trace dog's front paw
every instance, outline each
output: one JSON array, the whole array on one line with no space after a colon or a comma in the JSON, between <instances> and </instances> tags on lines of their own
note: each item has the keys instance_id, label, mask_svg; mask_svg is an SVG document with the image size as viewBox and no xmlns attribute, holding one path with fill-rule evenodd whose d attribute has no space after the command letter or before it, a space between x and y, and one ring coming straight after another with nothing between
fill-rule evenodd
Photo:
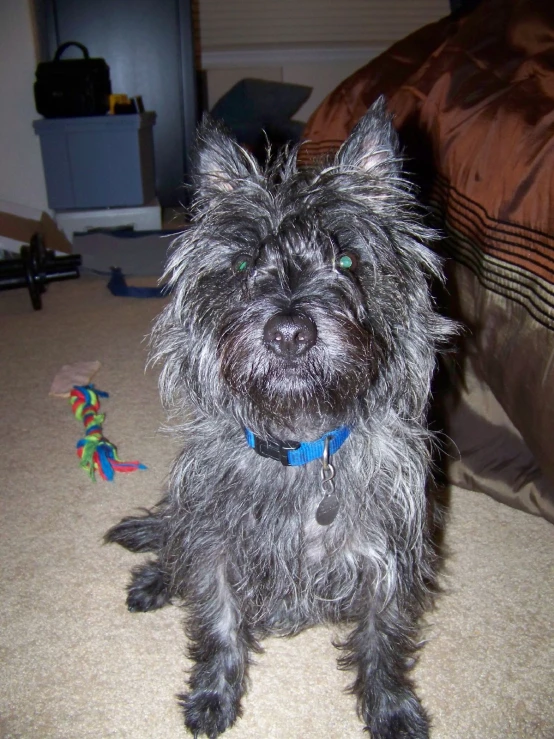
<instances>
[{"instance_id":1,"label":"dog's front paw","mask_svg":"<svg viewBox=\"0 0 554 739\"><path fill-rule=\"evenodd\" d=\"M185 724L194 737L205 735L211 739L215 739L234 723L239 714L239 706L238 701L234 701L229 697L215 691L200 690L179 696L179 701L183 708L185 717Z\"/></svg>"},{"instance_id":2,"label":"dog's front paw","mask_svg":"<svg viewBox=\"0 0 554 739\"><path fill-rule=\"evenodd\" d=\"M401 696L385 696L381 702L380 709L371 715L366 717L366 728L369 732L372 739L429 739L429 724L425 712L416 696L410 690Z\"/></svg>"},{"instance_id":3,"label":"dog's front paw","mask_svg":"<svg viewBox=\"0 0 554 739\"><path fill-rule=\"evenodd\" d=\"M169 601L169 595L166 581L164 575L157 562L153 561L133 570L131 582L128 588L127 605L128 609L133 612L139 611L144 612L161 608Z\"/></svg>"}]
</instances>

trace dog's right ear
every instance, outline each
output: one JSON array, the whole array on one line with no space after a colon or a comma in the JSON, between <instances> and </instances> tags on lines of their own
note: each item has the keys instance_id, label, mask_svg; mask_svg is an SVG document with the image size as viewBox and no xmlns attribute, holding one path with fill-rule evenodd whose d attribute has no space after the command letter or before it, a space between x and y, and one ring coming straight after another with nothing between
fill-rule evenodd
<instances>
[{"instance_id":1,"label":"dog's right ear","mask_svg":"<svg viewBox=\"0 0 554 739\"><path fill-rule=\"evenodd\" d=\"M208 115L204 115L197 132L196 145L192 160L193 164L193 181L198 194L202 198L209 198L234 190L247 180L258 179L261 173L258 165L253 156L241 147L220 122L211 119Z\"/></svg>"}]
</instances>

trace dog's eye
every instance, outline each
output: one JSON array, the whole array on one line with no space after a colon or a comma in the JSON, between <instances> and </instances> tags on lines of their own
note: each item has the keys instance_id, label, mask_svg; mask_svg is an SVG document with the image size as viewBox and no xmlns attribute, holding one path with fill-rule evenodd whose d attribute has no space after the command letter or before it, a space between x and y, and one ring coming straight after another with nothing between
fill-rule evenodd
<instances>
[{"instance_id":1,"label":"dog's eye","mask_svg":"<svg viewBox=\"0 0 554 739\"><path fill-rule=\"evenodd\" d=\"M343 252L338 256L337 263L340 268L345 271L352 271L356 269L357 265L357 259L355 255L349 252Z\"/></svg>"},{"instance_id":2,"label":"dog's eye","mask_svg":"<svg viewBox=\"0 0 554 739\"><path fill-rule=\"evenodd\" d=\"M237 274L245 273L249 270L252 265L253 261L251 256L246 254L241 254L234 260L233 265L233 269Z\"/></svg>"}]
</instances>

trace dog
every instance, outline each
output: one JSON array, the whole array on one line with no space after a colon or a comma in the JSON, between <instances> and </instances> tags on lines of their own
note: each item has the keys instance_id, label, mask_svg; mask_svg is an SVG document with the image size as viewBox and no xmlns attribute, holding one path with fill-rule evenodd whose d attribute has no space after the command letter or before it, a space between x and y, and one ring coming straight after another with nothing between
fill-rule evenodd
<instances>
[{"instance_id":1,"label":"dog","mask_svg":"<svg viewBox=\"0 0 554 739\"><path fill-rule=\"evenodd\" d=\"M430 725L408 675L418 646L418 621L429 602L435 557L431 534L433 520L427 490L432 442L425 420L437 351L451 328L435 309L429 281L441 275L441 264L428 245L431 238L403 172L397 138L381 98L371 107L332 160L312 168L299 168L295 148L262 166L215 122L205 119L198 130L191 226L178 240L167 265L172 297L152 330L153 359L161 364L160 390L183 448L173 465L164 499L152 509L124 519L105 536L134 552L152 552L155 556L133 571L126 604L131 611L151 611L173 601L185 607L191 669L187 691L180 697L186 726L194 736L219 737L240 715L249 662L267 634L292 635L313 624L348 622L352 628L340 646L339 666L353 670L360 718L373 739L425 739Z\"/></svg>"}]
</instances>

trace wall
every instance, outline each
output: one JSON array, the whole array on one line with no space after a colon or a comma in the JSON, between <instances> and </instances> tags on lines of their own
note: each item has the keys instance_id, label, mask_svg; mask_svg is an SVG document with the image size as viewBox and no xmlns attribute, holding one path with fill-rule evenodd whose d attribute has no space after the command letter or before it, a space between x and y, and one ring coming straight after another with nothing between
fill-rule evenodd
<instances>
[{"instance_id":1,"label":"wall","mask_svg":"<svg viewBox=\"0 0 554 739\"><path fill-rule=\"evenodd\" d=\"M243 47L254 44L259 46L350 44L354 43L373 44L377 42L387 45L415 30L425 24L450 12L448 0L197 0L200 38L202 50Z\"/></svg>"},{"instance_id":2,"label":"wall","mask_svg":"<svg viewBox=\"0 0 554 739\"><path fill-rule=\"evenodd\" d=\"M437 20L449 13L449 0L270 0L195 0L201 66L207 73L208 103L210 108L236 82L245 77L251 77L303 84L314 88L311 97L294 117L305 122L317 106L340 82L387 48L390 44L427 23Z\"/></svg>"},{"instance_id":3,"label":"wall","mask_svg":"<svg viewBox=\"0 0 554 739\"><path fill-rule=\"evenodd\" d=\"M22 205L40 210L47 210L47 201L39 142L33 131L32 123L38 116L34 108L33 86L36 63L34 28L29 0L0 0L0 200Z\"/></svg>"}]
</instances>

